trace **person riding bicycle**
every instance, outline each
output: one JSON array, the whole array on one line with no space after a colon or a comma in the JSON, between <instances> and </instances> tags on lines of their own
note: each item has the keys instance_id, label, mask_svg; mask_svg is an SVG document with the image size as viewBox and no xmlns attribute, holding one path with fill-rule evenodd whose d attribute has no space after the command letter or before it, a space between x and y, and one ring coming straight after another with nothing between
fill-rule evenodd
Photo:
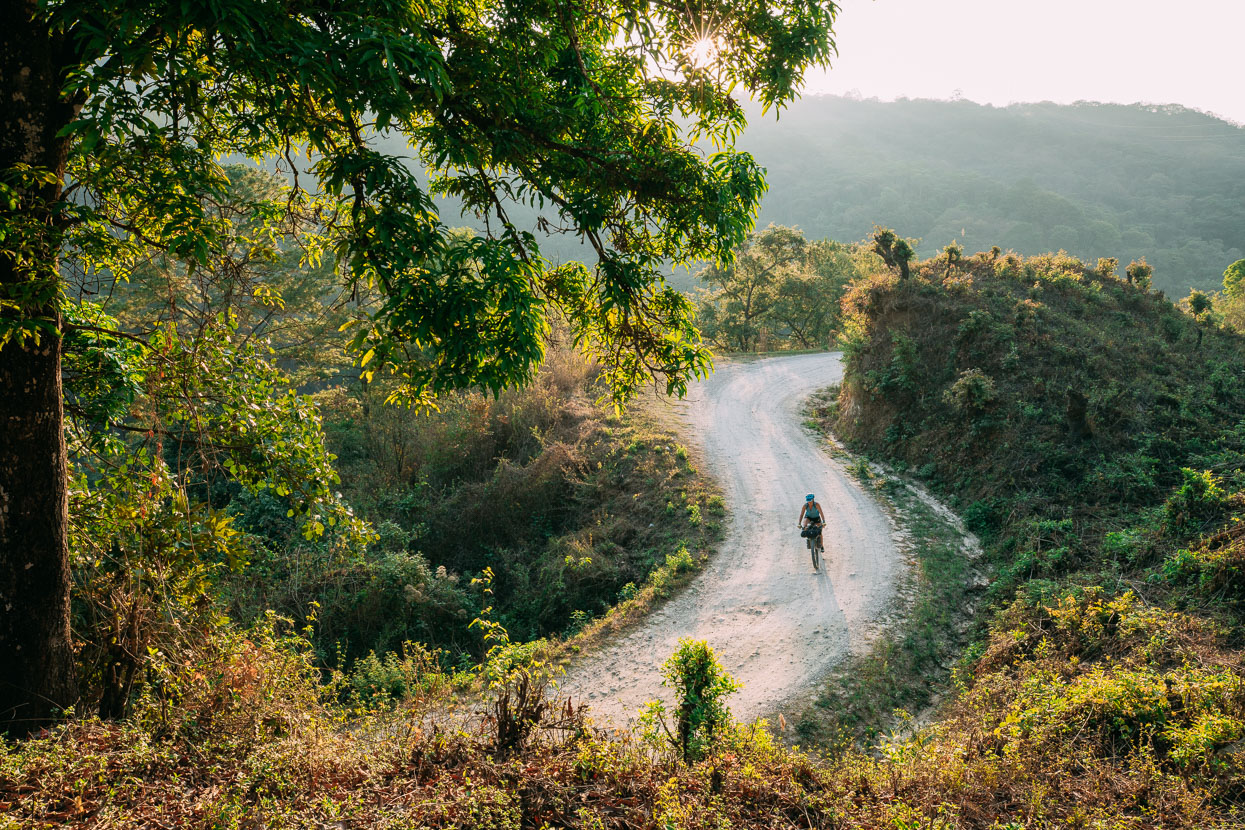
<instances>
[{"instance_id":1,"label":"person riding bicycle","mask_svg":"<svg viewBox=\"0 0 1245 830\"><path fill-rule=\"evenodd\" d=\"M825 520L824 512L812 493L806 495L805 502L801 509L798 524L803 529L815 526L818 531L816 536L818 544L821 544L821 531L824 526Z\"/></svg>"}]
</instances>

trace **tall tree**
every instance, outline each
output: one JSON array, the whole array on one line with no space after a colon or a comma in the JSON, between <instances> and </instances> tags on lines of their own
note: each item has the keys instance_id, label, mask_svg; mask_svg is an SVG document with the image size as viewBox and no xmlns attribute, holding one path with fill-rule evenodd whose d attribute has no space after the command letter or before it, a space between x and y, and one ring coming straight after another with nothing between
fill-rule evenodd
<instances>
[{"instance_id":1,"label":"tall tree","mask_svg":"<svg viewBox=\"0 0 1245 830\"><path fill-rule=\"evenodd\" d=\"M798 229L782 226L769 225L765 230L751 234L739 248L733 262L712 264L699 277L713 288L702 298L701 309L717 338L729 348L748 351L756 345L760 331L770 311L778 300L777 287L781 278L804 267L808 244Z\"/></svg>"},{"instance_id":2,"label":"tall tree","mask_svg":"<svg viewBox=\"0 0 1245 830\"><path fill-rule=\"evenodd\" d=\"M69 571L67 541L66 447L62 426L60 322L57 291L63 185L69 142L58 134L77 116L82 102L61 92L67 81L65 36L35 22L46 17L36 0L16 0L0 6L0 100L4 100L6 116L0 128L0 247L0 440L0 728L37 727L74 699L75 685L69 625Z\"/></svg>"},{"instance_id":3,"label":"tall tree","mask_svg":"<svg viewBox=\"0 0 1245 830\"><path fill-rule=\"evenodd\" d=\"M1233 300L1245 297L1245 258L1230 264L1224 272L1223 277L1223 293Z\"/></svg>"},{"instance_id":4,"label":"tall tree","mask_svg":"<svg viewBox=\"0 0 1245 830\"><path fill-rule=\"evenodd\" d=\"M1238 331L1245 332L1245 260L1238 260L1230 265L1224 272L1222 298L1220 305L1225 321Z\"/></svg>"},{"instance_id":5,"label":"tall tree","mask_svg":"<svg viewBox=\"0 0 1245 830\"><path fill-rule=\"evenodd\" d=\"M653 376L675 393L710 366L685 300L660 278L665 263L709 259L726 263L751 226L765 184L750 156L729 149L745 118L730 89L745 89L768 108L791 100L807 67L828 61L835 4L813 0L711 0L697 4L620 0L197 0L8 0L0 12L0 94L7 112L0 139L0 589L0 727L15 732L43 723L75 698L68 611L65 460L61 394L61 269L65 263L125 278L141 250L160 248L179 259L206 264L228 241L228 231L201 198L228 186L217 160L225 155L278 159L295 184L291 207L317 217L320 232L305 250L309 262L332 257L348 285L377 285L385 300L352 340L366 371L387 370L403 380L397 399L424 407L451 389L476 386L495 390L531 379L543 356L542 336L554 311L567 317L579 346L601 359L620 401ZM509 219L516 201L540 209L542 228L578 234L595 254L595 264L550 267L535 237ZM456 196L488 226L473 239L451 234L436 212L430 192ZM400 134L431 173L430 188L404 159L379 152L373 138Z\"/></svg>"},{"instance_id":6,"label":"tall tree","mask_svg":"<svg viewBox=\"0 0 1245 830\"><path fill-rule=\"evenodd\" d=\"M872 253L856 245L847 245L830 240L820 240L807 244L805 260L801 267L789 269L782 276L776 288L776 301L770 312L778 330L786 332L802 348L827 347L837 332L841 318L840 304L849 284L858 277L881 267Z\"/></svg>"}]
</instances>

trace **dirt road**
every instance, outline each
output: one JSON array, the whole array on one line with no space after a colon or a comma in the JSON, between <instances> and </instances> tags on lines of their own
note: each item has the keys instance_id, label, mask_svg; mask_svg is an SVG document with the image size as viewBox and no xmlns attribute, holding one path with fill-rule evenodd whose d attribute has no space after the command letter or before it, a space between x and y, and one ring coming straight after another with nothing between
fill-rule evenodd
<instances>
[{"instance_id":1,"label":"dirt road","mask_svg":"<svg viewBox=\"0 0 1245 830\"><path fill-rule=\"evenodd\" d=\"M807 700L817 681L844 656L860 648L894 599L896 583L904 567L889 518L802 425L799 409L811 393L841 380L842 368L839 354L812 354L724 364L706 381L695 385L678 411L690 442L699 447L710 471L719 480L731 515L724 544L715 558L686 590L618 639L576 662L560 685L564 693L588 702L596 722L621 726L633 720L646 700L671 698L660 684L659 665L674 651L681 636L707 640L731 674L743 683L743 690L728 700L734 716L742 721L775 714L796 701ZM828 514L826 560L816 574L795 525L805 493L813 492Z\"/></svg>"}]
</instances>

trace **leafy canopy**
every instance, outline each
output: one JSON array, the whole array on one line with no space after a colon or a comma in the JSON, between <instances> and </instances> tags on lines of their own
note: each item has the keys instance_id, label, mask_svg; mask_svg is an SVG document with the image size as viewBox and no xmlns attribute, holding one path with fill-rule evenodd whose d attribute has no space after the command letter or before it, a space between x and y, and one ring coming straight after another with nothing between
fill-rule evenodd
<instances>
[{"instance_id":1,"label":"leafy canopy","mask_svg":"<svg viewBox=\"0 0 1245 830\"><path fill-rule=\"evenodd\" d=\"M850 282L883 266L875 254L861 245L846 245L830 240L806 240L800 229L773 225L753 233L737 251L735 261L728 266L710 265L698 275L709 287L697 296L699 325L708 339L729 349L812 348L826 345L835 337L840 324L840 302Z\"/></svg>"},{"instance_id":2,"label":"leafy canopy","mask_svg":"<svg viewBox=\"0 0 1245 830\"><path fill-rule=\"evenodd\" d=\"M711 365L687 300L664 284L666 264L708 259L725 263L750 229L764 188L762 171L750 156L728 148L745 123L731 90L741 86L768 108L791 100L807 66L825 64L834 48L829 31L837 7L831 2L731 0L698 4L553 0L369 0L209 0L176 4L145 0L48 0L47 29L66 44L66 93L82 108L67 128L71 199L51 207L58 218L56 246L82 267L125 277L154 245L178 259L206 265L229 243L230 226L204 206L230 185L220 161L229 155L274 161L295 185L282 211L263 198L250 205L253 233L292 213L313 219L316 230L299 235L305 263L333 262L348 287L378 289L384 299L352 337L368 376L382 368L401 380L395 398L423 407L455 387L501 388L530 380L543 355L542 337L554 312L566 316L578 346L601 360L619 402L653 376L675 394ZM541 255L539 239L509 218L516 203L541 211L540 230L576 234L594 251L596 263L554 266ZM54 327L54 320L31 319L56 289L55 269L33 254L24 258L32 278L8 299L31 313L0 337L28 336ZM451 233L431 201L435 193L456 196L488 229L474 238ZM716 62L693 62L688 47L709 27L716 38ZM34 233L9 214L5 230L15 250ZM11 195L47 171L9 171L6 187ZM412 159L385 154L377 146L396 135L408 142Z\"/></svg>"},{"instance_id":3,"label":"leafy canopy","mask_svg":"<svg viewBox=\"0 0 1245 830\"><path fill-rule=\"evenodd\" d=\"M1223 290L1225 295L1232 299L1237 299L1245 296L1245 258L1235 262L1228 266L1223 275Z\"/></svg>"}]
</instances>

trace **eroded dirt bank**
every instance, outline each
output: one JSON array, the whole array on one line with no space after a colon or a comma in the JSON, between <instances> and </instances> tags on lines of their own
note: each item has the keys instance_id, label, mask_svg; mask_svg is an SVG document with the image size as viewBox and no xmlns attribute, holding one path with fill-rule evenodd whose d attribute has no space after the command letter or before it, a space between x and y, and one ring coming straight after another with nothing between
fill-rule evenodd
<instances>
[{"instance_id":1,"label":"eroded dirt bank","mask_svg":"<svg viewBox=\"0 0 1245 830\"><path fill-rule=\"evenodd\" d=\"M577 661L560 684L563 692L588 703L597 722L622 725L634 719L642 704L655 698L671 699L660 683L659 667L683 636L708 641L724 665L745 687L729 700L733 714L742 721L773 714L811 694L815 682L847 654L860 650L893 601L904 564L887 514L819 445L816 437L801 424L800 407L807 396L842 379L841 355L826 353L727 363L690 391L687 401L674 409L723 490L731 514L725 540L718 555L685 591L619 638ZM826 562L816 574L795 525L803 496L812 491L828 513Z\"/></svg>"}]
</instances>

